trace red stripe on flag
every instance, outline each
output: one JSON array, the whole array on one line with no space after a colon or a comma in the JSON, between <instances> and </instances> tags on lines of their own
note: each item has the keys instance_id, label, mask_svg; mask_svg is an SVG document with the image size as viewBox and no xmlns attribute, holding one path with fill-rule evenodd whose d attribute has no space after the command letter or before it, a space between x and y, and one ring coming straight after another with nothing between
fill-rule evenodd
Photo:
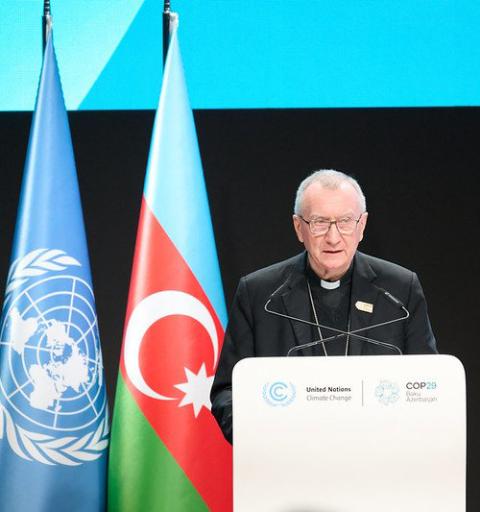
<instances>
[{"instance_id":1,"label":"red stripe on flag","mask_svg":"<svg viewBox=\"0 0 480 512\"><path fill-rule=\"evenodd\" d=\"M155 392L174 399L164 400L150 397L140 392L129 378L125 365L123 346L120 366L123 377L138 406L212 511L225 512L232 510L232 448L225 440L212 415L206 407L202 407L196 418L192 404L179 406L186 393L174 385L186 383L185 368L197 375L204 363L208 377L213 376L215 369L212 341L206 330L199 322L188 316L180 314L168 316L157 321L148 329L142 340L138 363L143 377L147 383ZM173 290L184 292L199 300L208 310L214 322L220 349L223 338L223 329L214 309L195 276L143 199L134 258L125 326L126 331L131 314L143 299L160 291Z\"/></svg>"}]
</instances>

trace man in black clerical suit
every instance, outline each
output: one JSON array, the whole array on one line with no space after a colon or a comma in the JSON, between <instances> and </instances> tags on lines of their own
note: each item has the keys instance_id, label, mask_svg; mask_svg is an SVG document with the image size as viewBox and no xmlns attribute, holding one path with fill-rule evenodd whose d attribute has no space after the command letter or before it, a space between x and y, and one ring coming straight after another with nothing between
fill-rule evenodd
<instances>
[{"instance_id":1,"label":"man in black clerical suit","mask_svg":"<svg viewBox=\"0 0 480 512\"><path fill-rule=\"evenodd\" d=\"M322 170L314 173L300 184L295 201L293 224L299 241L303 243L306 251L294 257L247 275L241 279L231 309L223 347L211 394L212 411L227 439L232 443L232 401L231 378L233 367L241 358L259 356L285 356L292 348L296 355L318 356L378 354L416 354L437 353L436 344L429 320L424 295L416 274L400 266L359 252L357 248L363 237L368 215L364 195L356 180L346 174L331 170ZM306 320L311 324L283 317L275 313ZM353 332L359 330L358 335L339 335L339 331ZM304 348L300 347L316 340L317 344ZM382 326L372 327L382 322L392 322Z\"/></svg>"}]
</instances>

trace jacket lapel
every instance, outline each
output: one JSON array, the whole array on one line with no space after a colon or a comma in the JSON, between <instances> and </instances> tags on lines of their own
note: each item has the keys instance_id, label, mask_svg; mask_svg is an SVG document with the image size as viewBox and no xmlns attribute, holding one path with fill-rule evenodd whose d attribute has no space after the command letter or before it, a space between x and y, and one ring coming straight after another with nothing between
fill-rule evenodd
<instances>
[{"instance_id":1,"label":"jacket lapel","mask_svg":"<svg viewBox=\"0 0 480 512\"><path fill-rule=\"evenodd\" d=\"M290 316L308 321L311 321L311 314L305 275L306 253L302 253L297 259L287 280L286 292L281 296L286 313ZM299 345L308 343L312 341L312 326L293 320L290 321L296 339L292 341L292 347L294 342ZM312 349L306 349L299 352L299 354L306 355L313 355Z\"/></svg>"},{"instance_id":2,"label":"jacket lapel","mask_svg":"<svg viewBox=\"0 0 480 512\"><path fill-rule=\"evenodd\" d=\"M373 283L377 275L366 260L362 253L357 252L355 256L354 269L352 277L352 285L350 311L350 330L352 331L366 327L376 322L377 301L380 293ZM367 342L353 336L350 338L350 355L361 355ZM363 331L360 335L368 337L369 335L368 331Z\"/></svg>"}]
</instances>

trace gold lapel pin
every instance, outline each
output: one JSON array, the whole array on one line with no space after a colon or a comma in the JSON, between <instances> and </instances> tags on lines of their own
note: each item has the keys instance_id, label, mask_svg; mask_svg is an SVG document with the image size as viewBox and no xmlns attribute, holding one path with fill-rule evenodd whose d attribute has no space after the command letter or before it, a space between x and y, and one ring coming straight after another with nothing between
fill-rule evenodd
<instances>
[{"instance_id":1,"label":"gold lapel pin","mask_svg":"<svg viewBox=\"0 0 480 512\"><path fill-rule=\"evenodd\" d=\"M361 301L357 301L355 304L355 307L359 310L368 313L373 313L373 304Z\"/></svg>"}]
</instances>

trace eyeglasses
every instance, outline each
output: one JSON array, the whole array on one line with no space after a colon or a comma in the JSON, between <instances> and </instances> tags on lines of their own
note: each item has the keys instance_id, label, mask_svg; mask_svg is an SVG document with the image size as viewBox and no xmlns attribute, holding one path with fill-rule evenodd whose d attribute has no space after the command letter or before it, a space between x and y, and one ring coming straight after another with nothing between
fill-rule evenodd
<instances>
[{"instance_id":1,"label":"eyeglasses","mask_svg":"<svg viewBox=\"0 0 480 512\"><path fill-rule=\"evenodd\" d=\"M309 222L300 215L297 216L304 221L309 226L311 234L315 236L321 236L327 234L332 224L335 224L340 234L345 235L351 235L355 230L363 214L361 214L357 219L349 217L345 217L331 221L321 218L312 218Z\"/></svg>"}]
</instances>

